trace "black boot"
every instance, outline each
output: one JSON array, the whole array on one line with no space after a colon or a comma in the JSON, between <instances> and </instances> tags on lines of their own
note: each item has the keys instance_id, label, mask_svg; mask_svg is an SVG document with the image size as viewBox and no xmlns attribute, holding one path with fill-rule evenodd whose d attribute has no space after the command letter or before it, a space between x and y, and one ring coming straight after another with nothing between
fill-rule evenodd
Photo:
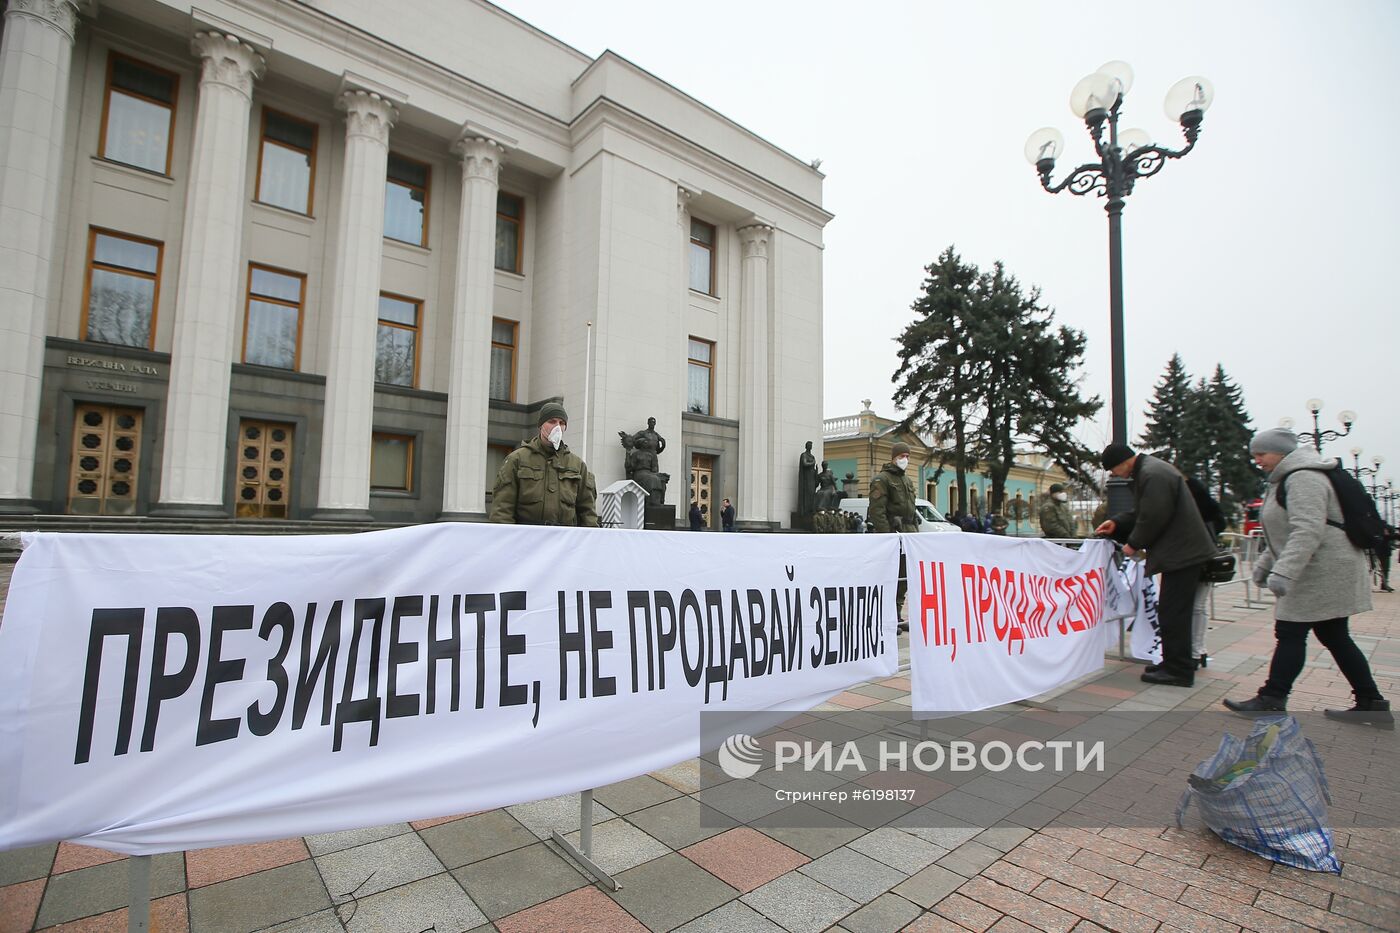
<instances>
[{"instance_id":1,"label":"black boot","mask_svg":"<svg viewBox=\"0 0 1400 933\"><path fill-rule=\"evenodd\" d=\"M1232 711L1246 715L1251 715L1274 712L1282 712L1286 710L1286 698L1258 694L1254 697L1243 701L1235 701L1227 698L1222 701L1225 706Z\"/></svg>"},{"instance_id":2,"label":"black boot","mask_svg":"<svg viewBox=\"0 0 1400 933\"><path fill-rule=\"evenodd\" d=\"M1358 700L1354 706L1347 710L1325 709L1323 714L1329 719L1361 725L1372 725L1391 730L1395 729L1395 720L1388 700L1380 699Z\"/></svg>"},{"instance_id":3,"label":"black boot","mask_svg":"<svg viewBox=\"0 0 1400 933\"><path fill-rule=\"evenodd\" d=\"M1198 670L1208 667L1209 656L1204 653L1196 657L1195 661L1195 665Z\"/></svg>"}]
</instances>

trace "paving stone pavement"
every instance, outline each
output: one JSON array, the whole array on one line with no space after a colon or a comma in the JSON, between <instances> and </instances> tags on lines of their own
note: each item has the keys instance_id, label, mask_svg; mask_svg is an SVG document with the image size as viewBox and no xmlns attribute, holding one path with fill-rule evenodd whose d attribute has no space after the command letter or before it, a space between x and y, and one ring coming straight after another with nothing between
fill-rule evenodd
<instances>
[{"instance_id":1,"label":"paving stone pavement","mask_svg":"<svg viewBox=\"0 0 1400 933\"><path fill-rule=\"evenodd\" d=\"M1224 727L1243 736L1249 723L1218 714L1222 696L1248 697L1261 681L1273 646L1270 609L1240 606L1237 587L1217 590L1217 616L1209 636L1213 659L1191 689L1144 686L1138 665L1110 658L1102 671L1024 704L926 724L930 738L1012 741L1113 733L1105 770L1053 775L809 774L790 781L770 768L751 780L728 782L711 761L699 759L596 790L594 841L596 859L623 883L617 893L601 889L549 838L553 829L576 841L579 825L576 795L491 811L265 843L158 856L152 869L154 931L326 933L534 933L538 931L851 931L1169 931L1400 930L1400 734L1306 719L1327 765L1340 876L1284 868L1224 843L1197 823L1175 829L1173 811L1191 768L1214 752ZM64 843L0 853L0 931L125 931L126 860L110 852ZM899 676L857 686L785 726L783 737L866 743L887 711L909 710L910 680ZM1384 692L1400 698L1400 596L1376 594L1376 608L1350 625ZM1348 686L1315 640L1289 706L1300 712L1348 704ZM854 808L776 800L782 788L807 791L908 789L915 798ZM0 563L0 607L12 568Z\"/></svg>"}]
</instances>

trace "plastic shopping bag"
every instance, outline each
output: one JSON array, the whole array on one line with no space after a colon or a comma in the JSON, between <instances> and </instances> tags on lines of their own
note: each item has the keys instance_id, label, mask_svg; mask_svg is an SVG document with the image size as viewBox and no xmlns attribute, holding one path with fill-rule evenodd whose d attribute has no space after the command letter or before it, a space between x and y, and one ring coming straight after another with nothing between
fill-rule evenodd
<instances>
[{"instance_id":1,"label":"plastic shopping bag","mask_svg":"<svg viewBox=\"0 0 1400 933\"><path fill-rule=\"evenodd\" d=\"M1258 718L1248 737L1242 741L1226 733L1216 754L1196 767L1177 807L1177 825L1182 826L1187 809L1194 800L1207 826L1224 840L1273 861L1308 870L1341 873L1341 865L1334 852L1332 832L1326 827L1326 805L1331 802L1321 759L1293 716L1283 715Z\"/></svg>"}]
</instances>

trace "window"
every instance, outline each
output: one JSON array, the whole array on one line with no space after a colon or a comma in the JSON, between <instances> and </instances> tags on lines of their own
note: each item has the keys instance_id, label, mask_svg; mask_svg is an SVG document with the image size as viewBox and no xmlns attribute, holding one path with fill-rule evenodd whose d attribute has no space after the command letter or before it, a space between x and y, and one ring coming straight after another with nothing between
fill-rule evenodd
<instances>
[{"instance_id":1,"label":"window","mask_svg":"<svg viewBox=\"0 0 1400 933\"><path fill-rule=\"evenodd\" d=\"M84 339L133 347L151 348L152 343L162 250L161 243L92 228L90 240L87 290L83 326Z\"/></svg>"},{"instance_id":2,"label":"window","mask_svg":"<svg viewBox=\"0 0 1400 933\"><path fill-rule=\"evenodd\" d=\"M495 269L520 274L523 237L523 199L500 191L498 195L496 226L495 255Z\"/></svg>"},{"instance_id":3,"label":"window","mask_svg":"<svg viewBox=\"0 0 1400 933\"><path fill-rule=\"evenodd\" d=\"M156 173L169 175L171 129L178 85L177 76L114 53L110 56L104 112L102 122L102 157Z\"/></svg>"},{"instance_id":4,"label":"window","mask_svg":"<svg viewBox=\"0 0 1400 933\"><path fill-rule=\"evenodd\" d=\"M431 168L427 165L392 154L388 155L384 234L388 238L418 245L426 245L427 205Z\"/></svg>"},{"instance_id":5,"label":"window","mask_svg":"<svg viewBox=\"0 0 1400 933\"><path fill-rule=\"evenodd\" d=\"M252 364L294 370L299 369L299 340L304 288L304 276L250 264L247 306L244 335L243 362Z\"/></svg>"},{"instance_id":6,"label":"window","mask_svg":"<svg viewBox=\"0 0 1400 933\"><path fill-rule=\"evenodd\" d=\"M416 350L420 323L421 302L381 293L379 301L379 316L375 368L375 382L410 387L416 386L417 366Z\"/></svg>"},{"instance_id":7,"label":"window","mask_svg":"<svg viewBox=\"0 0 1400 933\"><path fill-rule=\"evenodd\" d=\"M412 488L414 448L414 437L375 432L372 437L370 486L375 490L410 492Z\"/></svg>"},{"instance_id":8,"label":"window","mask_svg":"<svg viewBox=\"0 0 1400 933\"><path fill-rule=\"evenodd\" d=\"M707 415L712 414L713 404L713 387L714 343L692 337L689 341L688 390L687 410L692 413Z\"/></svg>"},{"instance_id":9,"label":"window","mask_svg":"<svg viewBox=\"0 0 1400 933\"><path fill-rule=\"evenodd\" d=\"M709 295L715 295L714 254L716 238L716 231L714 226L692 218L691 224L689 258L690 276L690 289Z\"/></svg>"},{"instance_id":10,"label":"window","mask_svg":"<svg viewBox=\"0 0 1400 933\"><path fill-rule=\"evenodd\" d=\"M518 326L517 322L494 318L492 324L492 338L489 397L494 400L514 401L515 356Z\"/></svg>"},{"instance_id":11,"label":"window","mask_svg":"<svg viewBox=\"0 0 1400 933\"><path fill-rule=\"evenodd\" d=\"M256 200L262 203L309 215L311 211L317 136L317 127L313 124L264 108Z\"/></svg>"}]
</instances>

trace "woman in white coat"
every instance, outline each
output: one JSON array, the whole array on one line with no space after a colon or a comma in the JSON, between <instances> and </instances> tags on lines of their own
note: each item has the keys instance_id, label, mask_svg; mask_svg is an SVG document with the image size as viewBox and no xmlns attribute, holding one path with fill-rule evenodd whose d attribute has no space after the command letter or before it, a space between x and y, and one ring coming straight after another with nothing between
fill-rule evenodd
<instances>
[{"instance_id":1,"label":"woman in white coat","mask_svg":"<svg viewBox=\"0 0 1400 933\"><path fill-rule=\"evenodd\" d=\"M1266 682L1255 697L1244 701L1223 700L1227 707L1242 714L1284 710L1289 692L1305 664L1309 630L1328 650L1355 693L1355 705L1349 710L1325 710L1329 718L1393 727L1389 702L1381 696L1366 659L1349 634L1347 617L1372 609L1366 555L1351 543L1343 529L1341 508L1325 471L1336 463L1299 444L1293 432L1278 428L1258 432L1249 445L1255 462L1270 476L1261 514L1265 547L1254 567L1254 581L1275 593L1275 648ZM1286 487L1285 504L1279 503L1278 491Z\"/></svg>"}]
</instances>

